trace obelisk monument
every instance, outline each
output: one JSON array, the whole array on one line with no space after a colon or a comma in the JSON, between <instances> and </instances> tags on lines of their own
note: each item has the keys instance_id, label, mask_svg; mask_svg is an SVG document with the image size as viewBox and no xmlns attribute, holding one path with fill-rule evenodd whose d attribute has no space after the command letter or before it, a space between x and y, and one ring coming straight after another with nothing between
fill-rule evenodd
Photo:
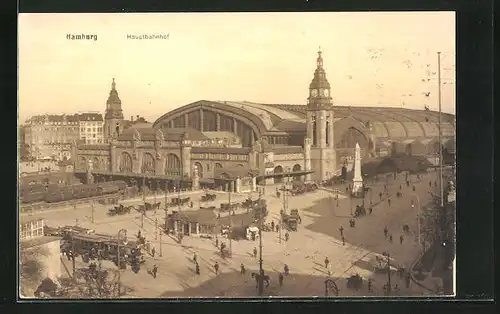
<instances>
[{"instance_id":1,"label":"obelisk monument","mask_svg":"<svg viewBox=\"0 0 500 314\"><path fill-rule=\"evenodd\" d=\"M361 155L359 143L356 143L355 153L354 168L353 186L352 191L353 196L361 196L363 192L363 180L361 172Z\"/></svg>"}]
</instances>

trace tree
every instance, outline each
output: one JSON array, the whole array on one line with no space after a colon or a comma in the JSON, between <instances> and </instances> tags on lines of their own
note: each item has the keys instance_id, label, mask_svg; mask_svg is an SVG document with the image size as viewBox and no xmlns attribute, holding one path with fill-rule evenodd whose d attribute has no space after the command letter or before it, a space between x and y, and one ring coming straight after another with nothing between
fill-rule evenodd
<instances>
[{"instance_id":1,"label":"tree","mask_svg":"<svg viewBox=\"0 0 500 314\"><path fill-rule=\"evenodd\" d=\"M20 275L20 291L23 296L27 296L31 294L35 291L36 287L41 283L44 278L44 266L42 261L47 257L48 253L47 249L42 246L26 249L21 249L19 262L20 268L19 267Z\"/></svg>"},{"instance_id":2,"label":"tree","mask_svg":"<svg viewBox=\"0 0 500 314\"><path fill-rule=\"evenodd\" d=\"M433 246L436 250L437 258L442 264L436 266L446 268L453 262L455 254L456 234L456 210L454 202L448 203L446 200L443 207L441 207L440 197L433 194L431 202L422 209L421 226L421 235L427 247ZM445 192L444 199L447 200L447 196Z\"/></svg>"}]
</instances>

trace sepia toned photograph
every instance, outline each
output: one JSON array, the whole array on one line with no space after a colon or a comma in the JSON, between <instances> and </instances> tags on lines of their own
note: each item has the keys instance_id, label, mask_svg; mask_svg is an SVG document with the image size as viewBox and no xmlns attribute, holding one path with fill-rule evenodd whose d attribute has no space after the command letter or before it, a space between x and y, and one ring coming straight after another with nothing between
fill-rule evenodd
<instances>
[{"instance_id":1,"label":"sepia toned photograph","mask_svg":"<svg viewBox=\"0 0 500 314\"><path fill-rule=\"evenodd\" d=\"M19 300L48 299L108 299L356 297L439 297L455 295L456 210L455 12L311 12L307 13L185 13L19 14L18 35L18 296Z\"/></svg>"}]
</instances>

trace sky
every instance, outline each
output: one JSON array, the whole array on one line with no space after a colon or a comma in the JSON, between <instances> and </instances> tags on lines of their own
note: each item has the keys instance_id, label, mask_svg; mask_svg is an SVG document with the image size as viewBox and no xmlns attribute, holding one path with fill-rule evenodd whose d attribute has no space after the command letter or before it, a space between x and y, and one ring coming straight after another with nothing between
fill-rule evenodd
<instances>
[{"instance_id":1,"label":"sky","mask_svg":"<svg viewBox=\"0 0 500 314\"><path fill-rule=\"evenodd\" d=\"M331 86L331 95L336 105L364 106L384 106L423 109L426 104L433 110L438 110L438 59L437 52L441 52L441 96L443 112L455 113L455 12L372 12L338 13L252 13L66 14L19 14L18 61L19 119L21 123L31 116L41 114L68 114L87 111L104 111L112 80L114 77L125 117L140 115L152 122L168 111L199 100L251 101L260 103L305 104L316 63L317 51L321 47L326 73ZM67 34L97 35L97 40L67 40ZM165 39L130 39L126 35L144 35L163 35Z\"/></svg>"}]
</instances>

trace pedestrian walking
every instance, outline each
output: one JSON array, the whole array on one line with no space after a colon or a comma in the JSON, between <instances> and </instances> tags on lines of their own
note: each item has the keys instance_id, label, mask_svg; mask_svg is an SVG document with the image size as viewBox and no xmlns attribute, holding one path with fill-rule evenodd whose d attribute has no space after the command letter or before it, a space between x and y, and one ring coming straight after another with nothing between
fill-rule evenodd
<instances>
[{"instance_id":1,"label":"pedestrian walking","mask_svg":"<svg viewBox=\"0 0 500 314\"><path fill-rule=\"evenodd\" d=\"M281 288L283 285L283 281L284 277L282 273L280 271L279 276L279 284Z\"/></svg>"},{"instance_id":2,"label":"pedestrian walking","mask_svg":"<svg viewBox=\"0 0 500 314\"><path fill-rule=\"evenodd\" d=\"M349 191L349 187L346 187L346 193L347 195Z\"/></svg>"},{"instance_id":3,"label":"pedestrian walking","mask_svg":"<svg viewBox=\"0 0 500 314\"><path fill-rule=\"evenodd\" d=\"M217 237L215 241L215 245L218 249L219 243L219 241Z\"/></svg>"},{"instance_id":4,"label":"pedestrian walking","mask_svg":"<svg viewBox=\"0 0 500 314\"><path fill-rule=\"evenodd\" d=\"M343 235L343 233L344 229L342 225L339 229L340 233L341 238Z\"/></svg>"},{"instance_id":5,"label":"pedestrian walking","mask_svg":"<svg viewBox=\"0 0 500 314\"><path fill-rule=\"evenodd\" d=\"M368 280L367 286L368 284L368 291L371 292L372 292L372 280L370 277Z\"/></svg>"},{"instance_id":6,"label":"pedestrian walking","mask_svg":"<svg viewBox=\"0 0 500 314\"><path fill-rule=\"evenodd\" d=\"M346 237L342 236L342 244L344 247L345 243L345 238Z\"/></svg>"},{"instance_id":7,"label":"pedestrian walking","mask_svg":"<svg viewBox=\"0 0 500 314\"><path fill-rule=\"evenodd\" d=\"M405 277L405 280L406 288L409 288L410 286L410 273L408 272Z\"/></svg>"},{"instance_id":8,"label":"pedestrian walking","mask_svg":"<svg viewBox=\"0 0 500 314\"><path fill-rule=\"evenodd\" d=\"M287 264L285 264L284 267L284 273L286 277L289 273L289 268Z\"/></svg>"},{"instance_id":9,"label":"pedestrian walking","mask_svg":"<svg viewBox=\"0 0 500 314\"><path fill-rule=\"evenodd\" d=\"M399 189L402 190L402 185L401 186L400 184Z\"/></svg>"},{"instance_id":10,"label":"pedestrian walking","mask_svg":"<svg viewBox=\"0 0 500 314\"><path fill-rule=\"evenodd\" d=\"M400 289L398 285L396 284L393 289L394 290L394 294L397 295L399 295Z\"/></svg>"},{"instance_id":11,"label":"pedestrian walking","mask_svg":"<svg viewBox=\"0 0 500 314\"><path fill-rule=\"evenodd\" d=\"M280 226L279 224L276 224L275 228L276 226L276 232L279 232Z\"/></svg>"},{"instance_id":12,"label":"pedestrian walking","mask_svg":"<svg viewBox=\"0 0 500 314\"><path fill-rule=\"evenodd\" d=\"M404 239L403 235L400 235L400 244L402 244Z\"/></svg>"},{"instance_id":13,"label":"pedestrian walking","mask_svg":"<svg viewBox=\"0 0 500 314\"><path fill-rule=\"evenodd\" d=\"M406 181L407 188L408 187L410 186L410 182L408 181Z\"/></svg>"},{"instance_id":14,"label":"pedestrian walking","mask_svg":"<svg viewBox=\"0 0 500 314\"><path fill-rule=\"evenodd\" d=\"M217 276L218 275L219 267L219 265L217 261L214 265L214 269Z\"/></svg>"},{"instance_id":15,"label":"pedestrian walking","mask_svg":"<svg viewBox=\"0 0 500 314\"><path fill-rule=\"evenodd\" d=\"M413 192L417 191L416 190L415 186L412 187Z\"/></svg>"},{"instance_id":16,"label":"pedestrian walking","mask_svg":"<svg viewBox=\"0 0 500 314\"><path fill-rule=\"evenodd\" d=\"M290 236L289 237L289 233L287 231L285 234L285 241L288 241Z\"/></svg>"},{"instance_id":17,"label":"pedestrian walking","mask_svg":"<svg viewBox=\"0 0 500 314\"><path fill-rule=\"evenodd\" d=\"M391 204L391 200L389 197L388 201L388 205L390 208Z\"/></svg>"},{"instance_id":18,"label":"pedestrian walking","mask_svg":"<svg viewBox=\"0 0 500 314\"><path fill-rule=\"evenodd\" d=\"M373 209L370 205L369 209L369 213L371 216Z\"/></svg>"},{"instance_id":19,"label":"pedestrian walking","mask_svg":"<svg viewBox=\"0 0 500 314\"><path fill-rule=\"evenodd\" d=\"M241 263L240 268L240 274L242 274L242 275L246 273L246 271L245 267L243 263Z\"/></svg>"},{"instance_id":20,"label":"pedestrian walking","mask_svg":"<svg viewBox=\"0 0 500 314\"><path fill-rule=\"evenodd\" d=\"M200 275L200 268L198 263L196 261L196 274L199 275Z\"/></svg>"},{"instance_id":21,"label":"pedestrian walking","mask_svg":"<svg viewBox=\"0 0 500 314\"><path fill-rule=\"evenodd\" d=\"M157 273L158 269L156 263L153 267L152 272L153 278L156 279L157 275Z\"/></svg>"},{"instance_id":22,"label":"pedestrian walking","mask_svg":"<svg viewBox=\"0 0 500 314\"><path fill-rule=\"evenodd\" d=\"M392 243L393 242L393 238L392 234L390 235L389 236L389 243Z\"/></svg>"},{"instance_id":23,"label":"pedestrian walking","mask_svg":"<svg viewBox=\"0 0 500 314\"><path fill-rule=\"evenodd\" d=\"M196 252L194 252L193 259L194 263L198 264L197 263L197 256Z\"/></svg>"},{"instance_id":24,"label":"pedestrian walking","mask_svg":"<svg viewBox=\"0 0 500 314\"><path fill-rule=\"evenodd\" d=\"M432 186L432 181L429 181L429 188L433 187Z\"/></svg>"},{"instance_id":25,"label":"pedestrian walking","mask_svg":"<svg viewBox=\"0 0 500 314\"><path fill-rule=\"evenodd\" d=\"M387 238L388 233L388 229L387 226L385 226L383 232L384 232L384 236Z\"/></svg>"},{"instance_id":26,"label":"pedestrian walking","mask_svg":"<svg viewBox=\"0 0 500 314\"><path fill-rule=\"evenodd\" d=\"M253 255L255 259L257 256L257 251L256 247L254 247L253 251Z\"/></svg>"},{"instance_id":27,"label":"pedestrian walking","mask_svg":"<svg viewBox=\"0 0 500 314\"><path fill-rule=\"evenodd\" d=\"M151 251L151 254L154 259L155 256L155 252L156 254L155 247L153 247Z\"/></svg>"},{"instance_id":28,"label":"pedestrian walking","mask_svg":"<svg viewBox=\"0 0 500 314\"><path fill-rule=\"evenodd\" d=\"M274 230L275 228L275 224L273 220L271 223L271 230Z\"/></svg>"},{"instance_id":29,"label":"pedestrian walking","mask_svg":"<svg viewBox=\"0 0 500 314\"><path fill-rule=\"evenodd\" d=\"M328 268L329 262L329 261L328 257L326 257L324 262L325 264L325 268Z\"/></svg>"},{"instance_id":30,"label":"pedestrian walking","mask_svg":"<svg viewBox=\"0 0 500 314\"><path fill-rule=\"evenodd\" d=\"M379 194L379 198L381 201L383 194L381 191Z\"/></svg>"}]
</instances>

